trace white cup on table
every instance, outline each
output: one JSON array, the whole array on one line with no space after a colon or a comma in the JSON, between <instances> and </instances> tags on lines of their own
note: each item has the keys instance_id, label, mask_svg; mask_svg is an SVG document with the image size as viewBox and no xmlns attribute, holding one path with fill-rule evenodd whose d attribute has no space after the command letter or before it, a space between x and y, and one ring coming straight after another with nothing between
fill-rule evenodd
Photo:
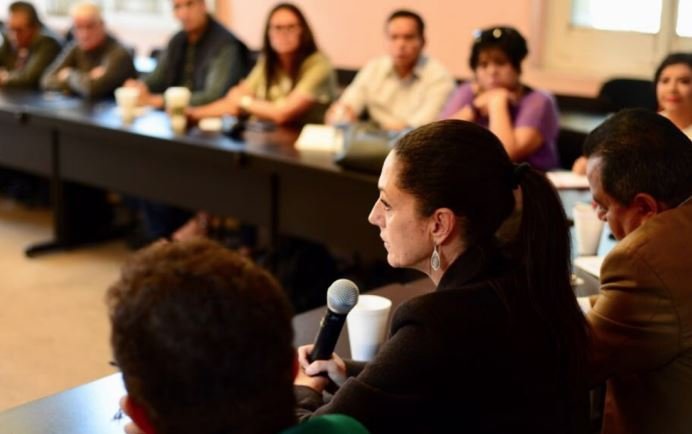
<instances>
[{"instance_id":1,"label":"white cup on table","mask_svg":"<svg viewBox=\"0 0 692 434\"><path fill-rule=\"evenodd\" d=\"M596 255L598 250L604 225L604 222L598 217L597 213L590 204L582 203L577 203L573 209L573 217L575 230L577 254L580 256L592 256Z\"/></svg>"},{"instance_id":2,"label":"white cup on table","mask_svg":"<svg viewBox=\"0 0 692 434\"><path fill-rule=\"evenodd\" d=\"M170 87L164 92L164 98L166 110L169 116L172 130L177 134L181 134L184 133L187 126L187 118L185 112L189 104L191 96L191 92L188 88L180 86L176 86Z\"/></svg>"},{"instance_id":3,"label":"white cup on table","mask_svg":"<svg viewBox=\"0 0 692 434\"><path fill-rule=\"evenodd\" d=\"M392 303L389 299L381 296L365 294L367 295L360 295L356 305L347 316L347 325L350 344L351 357L353 360L364 361L372 360L386 339L388 321Z\"/></svg>"},{"instance_id":4,"label":"white cup on table","mask_svg":"<svg viewBox=\"0 0 692 434\"><path fill-rule=\"evenodd\" d=\"M139 89L135 87L120 87L115 90L115 97L120 116L124 124L129 124L134 120L140 93Z\"/></svg>"}]
</instances>

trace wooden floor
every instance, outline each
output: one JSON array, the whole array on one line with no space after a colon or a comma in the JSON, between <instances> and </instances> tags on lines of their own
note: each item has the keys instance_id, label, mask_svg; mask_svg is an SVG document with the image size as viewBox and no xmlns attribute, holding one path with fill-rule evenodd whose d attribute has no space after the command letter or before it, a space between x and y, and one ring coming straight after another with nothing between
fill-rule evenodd
<instances>
[{"instance_id":1,"label":"wooden floor","mask_svg":"<svg viewBox=\"0 0 692 434\"><path fill-rule=\"evenodd\" d=\"M107 288L115 279L121 265L129 253L121 241L78 250L51 254L32 259L26 258L23 252L26 245L49 239L52 229L50 212L46 210L29 210L9 200L0 197L0 411L69 388L114 372L109 364L110 352L108 338L109 330L104 301L104 295Z\"/></svg>"}]
</instances>

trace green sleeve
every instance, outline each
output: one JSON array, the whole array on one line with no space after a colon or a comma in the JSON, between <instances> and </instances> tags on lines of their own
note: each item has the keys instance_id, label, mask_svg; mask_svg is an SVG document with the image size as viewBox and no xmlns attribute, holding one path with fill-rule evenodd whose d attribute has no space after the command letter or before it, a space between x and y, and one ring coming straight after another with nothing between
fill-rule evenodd
<instances>
[{"instance_id":1,"label":"green sleeve","mask_svg":"<svg viewBox=\"0 0 692 434\"><path fill-rule=\"evenodd\" d=\"M261 80L264 74L265 63L263 58L260 58L249 74L244 81L244 83L250 90L253 95L257 97L260 85L265 80Z\"/></svg>"},{"instance_id":2,"label":"green sleeve","mask_svg":"<svg viewBox=\"0 0 692 434\"><path fill-rule=\"evenodd\" d=\"M335 83L334 78L334 72L327 58L318 51L306 59L301 69L300 75L295 87L296 90L315 100L321 100L326 93L332 100L335 93L333 87Z\"/></svg>"},{"instance_id":3,"label":"green sleeve","mask_svg":"<svg viewBox=\"0 0 692 434\"><path fill-rule=\"evenodd\" d=\"M349 416L341 414L325 414L310 419L281 432L281 434L368 434L369 432L359 421Z\"/></svg>"},{"instance_id":4,"label":"green sleeve","mask_svg":"<svg viewBox=\"0 0 692 434\"><path fill-rule=\"evenodd\" d=\"M0 68L5 68L6 70L9 66L10 58L9 44L6 36L3 32L0 36Z\"/></svg>"},{"instance_id":5,"label":"green sleeve","mask_svg":"<svg viewBox=\"0 0 692 434\"><path fill-rule=\"evenodd\" d=\"M143 80L150 92L155 94L162 93L166 90L165 70L171 66L168 63L168 57L169 51L166 49L160 53L157 59L155 68L151 73L146 76Z\"/></svg>"},{"instance_id":6,"label":"green sleeve","mask_svg":"<svg viewBox=\"0 0 692 434\"><path fill-rule=\"evenodd\" d=\"M242 79L246 69L246 62L241 60L242 56L240 52L238 44L229 44L213 55L216 57L212 62L206 76L203 89L192 93L190 103L193 106L203 105L214 101L224 96L230 87L235 85Z\"/></svg>"},{"instance_id":7,"label":"green sleeve","mask_svg":"<svg viewBox=\"0 0 692 434\"><path fill-rule=\"evenodd\" d=\"M134 77L135 71L132 59L126 49L116 44L103 58L101 65L105 67L106 71L104 75L96 79L89 78L89 71L80 71L73 69L67 81L71 90L83 97L93 99L105 97L111 93L127 79Z\"/></svg>"},{"instance_id":8,"label":"green sleeve","mask_svg":"<svg viewBox=\"0 0 692 434\"><path fill-rule=\"evenodd\" d=\"M75 67L76 63L76 53L77 49L76 45L72 44L64 49L55 61L50 65L48 69L44 74L41 80L41 87L45 90L52 90L65 91L69 90L66 85L57 78L57 72L66 67Z\"/></svg>"},{"instance_id":9,"label":"green sleeve","mask_svg":"<svg viewBox=\"0 0 692 434\"><path fill-rule=\"evenodd\" d=\"M5 86L12 87L16 87L37 88L42 74L60 52L60 46L58 42L51 38L43 37L31 53L26 65L21 71L11 71L8 78L4 83Z\"/></svg>"}]
</instances>

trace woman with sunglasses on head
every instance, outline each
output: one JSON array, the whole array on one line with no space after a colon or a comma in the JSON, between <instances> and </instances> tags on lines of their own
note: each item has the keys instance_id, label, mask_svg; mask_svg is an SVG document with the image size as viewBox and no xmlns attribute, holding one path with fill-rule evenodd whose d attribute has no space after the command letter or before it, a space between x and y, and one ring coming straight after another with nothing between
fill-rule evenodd
<instances>
[{"instance_id":1,"label":"woman with sunglasses on head","mask_svg":"<svg viewBox=\"0 0 692 434\"><path fill-rule=\"evenodd\" d=\"M327 57L318 49L311 30L303 14L294 4L282 3L275 6L270 12L265 26L262 51L259 61L244 81L230 90L224 98L204 106L189 108L188 115L194 119L225 114L235 115L248 114L258 119L272 121L277 124L288 124L301 125L307 123L321 123L327 108L336 96L336 75Z\"/></svg>"},{"instance_id":2,"label":"woman with sunglasses on head","mask_svg":"<svg viewBox=\"0 0 692 434\"><path fill-rule=\"evenodd\" d=\"M329 360L307 361L313 345L298 348L302 369L295 381L301 417L306 418L325 413L344 413L357 419L374 434L466 432L471 433L501 433L524 432L552 434L580 432L580 422L586 422L584 367L587 350L587 326L570 285L570 248L568 228L560 199L547 178L527 164L513 165L498 138L478 124L457 120L443 120L417 128L398 141L385 160L378 183L380 194L369 215L369 222L378 227L391 266L416 269L426 274L436 285L436 291L412 299L401 305L393 315L389 337L373 360L365 364L341 359L336 353ZM322 391L338 388L329 402L323 402Z\"/></svg>"},{"instance_id":3,"label":"woman with sunglasses on head","mask_svg":"<svg viewBox=\"0 0 692 434\"><path fill-rule=\"evenodd\" d=\"M454 118L474 122L489 128L501 141L512 161L517 162L527 161L535 168L543 171L556 168L559 163L556 145L556 139L559 131L558 110L553 97L545 92L531 88L521 82L521 63L528 53L527 42L515 28L498 26L485 29L476 34L472 47L469 63L474 75L474 80L459 87L452 96L441 114L441 118Z\"/></svg>"}]
</instances>

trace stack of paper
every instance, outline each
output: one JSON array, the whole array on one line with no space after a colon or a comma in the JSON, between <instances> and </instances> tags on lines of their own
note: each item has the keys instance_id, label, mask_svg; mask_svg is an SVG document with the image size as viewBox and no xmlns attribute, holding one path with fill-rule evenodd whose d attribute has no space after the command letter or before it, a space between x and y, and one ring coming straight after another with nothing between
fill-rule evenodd
<instances>
[{"instance_id":1,"label":"stack of paper","mask_svg":"<svg viewBox=\"0 0 692 434\"><path fill-rule=\"evenodd\" d=\"M582 256L574 259L574 265L584 271L596 277L600 277L600 271L604 258L603 256Z\"/></svg>"},{"instance_id":2,"label":"stack of paper","mask_svg":"<svg viewBox=\"0 0 692 434\"><path fill-rule=\"evenodd\" d=\"M343 148L343 131L332 126L313 124L306 124L303 128L295 144L296 149L301 150L317 151L336 152L341 152Z\"/></svg>"},{"instance_id":3,"label":"stack of paper","mask_svg":"<svg viewBox=\"0 0 692 434\"><path fill-rule=\"evenodd\" d=\"M550 180L557 189L588 189L589 185L587 177L583 175L576 174L570 171L551 171L546 173L547 178Z\"/></svg>"}]
</instances>

